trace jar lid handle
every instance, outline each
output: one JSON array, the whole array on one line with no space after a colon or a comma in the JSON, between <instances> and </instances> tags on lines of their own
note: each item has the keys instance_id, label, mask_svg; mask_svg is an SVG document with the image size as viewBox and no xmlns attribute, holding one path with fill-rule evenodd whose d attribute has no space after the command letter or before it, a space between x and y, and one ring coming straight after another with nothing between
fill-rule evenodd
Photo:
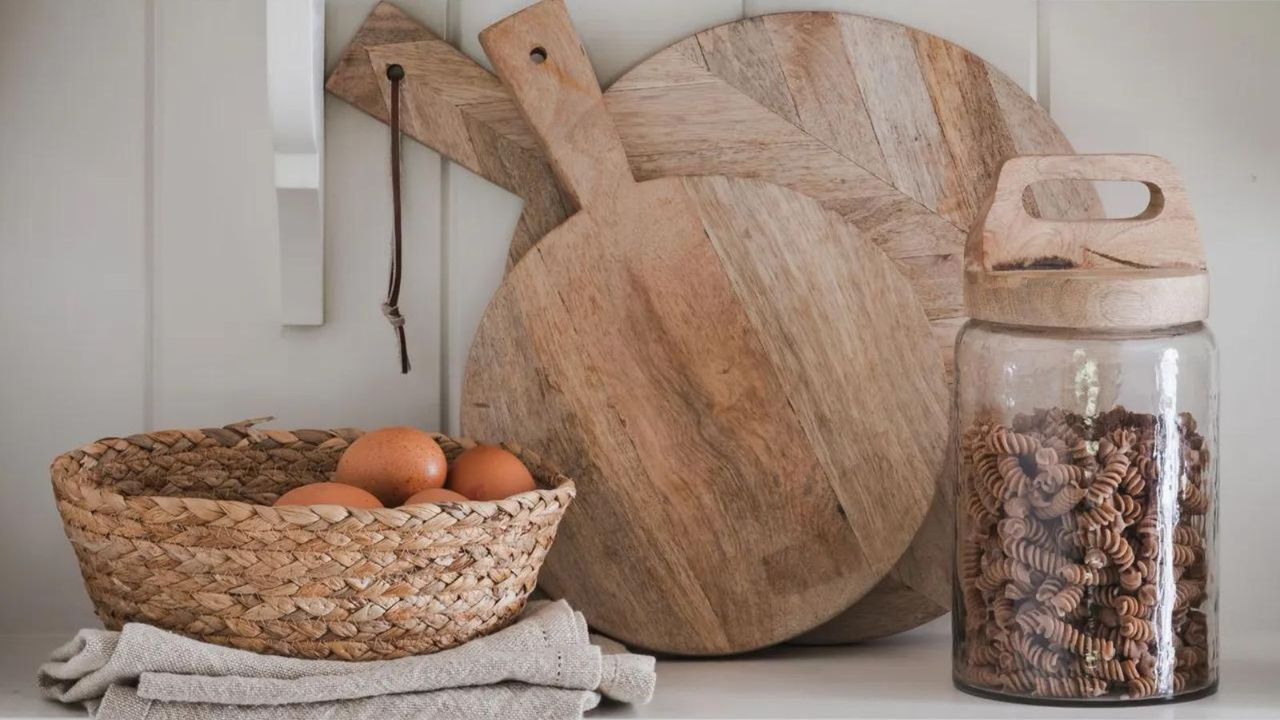
<instances>
[{"instance_id":1,"label":"jar lid handle","mask_svg":"<svg viewBox=\"0 0 1280 720\"><path fill-rule=\"evenodd\" d=\"M1205 260L1198 230L1183 180L1174 166L1162 157L1136 154L1107 154L1099 155L1030 155L1011 158L1002 165L990 203L973 225L967 246L966 265L970 270L986 271L1006 269L1061 269L1097 267L1163 268L1172 267L1205 268ZM1142 182L1150 191L1150 203L1140 214L1127 218L1083 219L1070 220L1038 218L1029 214L1023 206L1023 193L1031 184L1047 180L1116 181Z\"/></svg>"},{"instance_id":2,"label":"jar lid handle","mask_svg":"<svg viewBox=\"0 0 1280 720\"><path fill-rule=\"evenodd\" d=\"M1044 327L1130 329L1160 327L1201 321L1208 316L1208 276L1197 226L1182 179L1167 159L1146 155L1049 155L1015 157L1003 163L991 200L971 228L965 252L965 303L969 316L979 320ZM1145 211L1129 218L1063 220L1032 217L1023 206L1023 193L1031 184L1044 180L1142 181L1152 197Z\"/></svg>"}]
</instances>

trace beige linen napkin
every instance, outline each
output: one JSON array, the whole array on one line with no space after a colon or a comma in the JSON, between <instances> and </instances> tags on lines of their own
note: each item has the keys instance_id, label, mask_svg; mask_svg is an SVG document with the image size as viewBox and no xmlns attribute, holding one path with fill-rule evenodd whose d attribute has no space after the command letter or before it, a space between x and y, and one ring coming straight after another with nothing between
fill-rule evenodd
<instances>
[{"instance_id":1,"label":"beige linen napkin","mask_svg":"<svg viewBox=\"0 0 1280 720\"><path fill-rule=\"evenodd\" d=\"M38 681L46 697L64 702L81 702L99 719L238 718L249 720L324 717L362 718L419 717L577 718L598 704L601 695L620 702L644 703L652 696L655 679L653 658L626 653L623 647L604 640L605 649L591 643L584 619L563 601L532 603L518 622L493 634L440 653L386 661L354 662L284 658L207 644L142 624L127 624L123 631L83 630L39 669Z\"/></svg>"}]
</instances>

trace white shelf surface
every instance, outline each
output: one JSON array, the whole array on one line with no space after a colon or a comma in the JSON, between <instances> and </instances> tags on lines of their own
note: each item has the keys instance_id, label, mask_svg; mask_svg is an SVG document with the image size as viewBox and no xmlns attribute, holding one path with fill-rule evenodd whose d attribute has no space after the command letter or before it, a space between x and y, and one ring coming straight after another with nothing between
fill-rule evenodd
<instances>
[{"instance_id":1,"label":"white shelf surface","mask_svg":"<svg viewBox=\"0 0 1280 720\"><path fill-rule=\"evenodd\" d=\"M983 700L956 691L950 683L949 626L945 618L909 633L866 645L822 648L782 647L726 660L660 660L656 698L648 705L633 707L606 704L587 717L684 718L1001 718L1280 718L1280 633L1270 632L1237 637L1223 644L1221 690L1212 697L1185 703L1138 707L1082 709L1032 706ZM66 638L45 635L0 637L0 718L84 717L82 710L42 700L34 685L35 670L48 652Z\"/></svg>"}]
</instances>

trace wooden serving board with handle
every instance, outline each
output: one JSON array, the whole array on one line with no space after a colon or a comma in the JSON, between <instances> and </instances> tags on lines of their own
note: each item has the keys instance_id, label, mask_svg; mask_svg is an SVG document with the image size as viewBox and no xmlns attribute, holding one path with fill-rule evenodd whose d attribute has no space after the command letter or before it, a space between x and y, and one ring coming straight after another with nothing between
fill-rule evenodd
<instances>
[{"instance_id":1,"label":"wooden serving board with handle","mask_svg":"<svg viewBox=\"0 0 1280 720\"><path fill-rule=\"evenodd\" d=\"M593 72L561 0L545 0L484 30L481 42L578 211L544 237L509 273L485 313L468 361L463 394L463 426L480 438L517 437L578 481L583 492L540 576L543 588L580 608L595 627L634 646L667 653L705 655L741 652L784 641L837 615L879 583L909 545L934 498L933 474L941 464L948 438L947 394L926 317L910 286L886 257L835 214L793 190L759 181L715 176L634 180Z\"/></svg>"},{"instance_id":2,"label":"wooden serving board with handle","mask_svg":"<svg viewBox=\"0 0 1280 720\"><path fill-rule=\"evenodd\" d=\"M938 350L949 371L955 332L962 322L960 258L973 207L991 188L999 164L1011 154L1071 152L1070 145L1045 112L1008 77L959 46L911 28L866 17L826 12L795 12L752 18L708 29L657 53L627 73L604 94L635 176L642 179L682 174L717 174L759 178L800 191L838 213L886 252L908 279L931 319ZM533 133L497 78L389 3L379 4L342 56L327 89L386 123L388 108L383 70L392 61L407 67L407 134L526 200L508 258L512 265L544 234L572 212L573 205L558 186ZM951 537L950 470L939 468L939 492L919 535L892 573L845 614L800 639L811 643L856 641L908 629L944 613L950 604L949 566ZM1033 187L1033 204L1050 216L1099 217L1101 204L1089 186L1045 183Z\"/></svg>"}]
</instances>

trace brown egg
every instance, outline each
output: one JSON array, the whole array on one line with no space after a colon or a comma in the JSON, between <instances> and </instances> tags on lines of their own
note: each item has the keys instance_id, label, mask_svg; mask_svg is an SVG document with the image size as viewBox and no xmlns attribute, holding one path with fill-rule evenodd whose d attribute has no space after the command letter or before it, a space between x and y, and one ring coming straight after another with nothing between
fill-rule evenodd
<instances>
[{"instance_id":1,"label":"brown egg","mask_svg":"<svg viewBox=\"0 0 1280 720\"><path fill-rule=\"evenodd\" d=\"M355 508L379 508L384 507L377 497L360 488L334 482L318 482L297 487L280 496L272 505L277 506L337 505Z\"/></svg>"},{"instance_id":2,"label":"brown egg","mask_svg":"<svg viewBox=\"0 0 1280 720\"><path fill-rule=\"evenodd\" d=\"M458 456L449 468L448 487L472 500L498 500L523 492L535 489L535 483L529 471L515 455L497 446L478 445Z\"/></svg>"},{"instance_id":3,"label":"brown egg","mask_svg":"<svg viewBox=\"0 0 1280 720\"><path fill-rule=\"evenodd\" d=\"M430 488L416 493L405 501L402 505L409 505L429 503L456 502L467 502L468 498L458 493L448 489L442 488Z\"/></svg>"},{"instance_id":4,"label":"brown egg","mask_svg":"<svg viewBox=\"0 0 1280 720\"><path fill-rule=\"evenodd\" d=\"M412 427L389 427L367 433L356 440L341 457L333 481L361 488L371 492L387 507L398 506L410 496L422 490L441 487L444 483L447 471L447 462L442 450L429 434Z\"/></svg>"}]
</instances>

